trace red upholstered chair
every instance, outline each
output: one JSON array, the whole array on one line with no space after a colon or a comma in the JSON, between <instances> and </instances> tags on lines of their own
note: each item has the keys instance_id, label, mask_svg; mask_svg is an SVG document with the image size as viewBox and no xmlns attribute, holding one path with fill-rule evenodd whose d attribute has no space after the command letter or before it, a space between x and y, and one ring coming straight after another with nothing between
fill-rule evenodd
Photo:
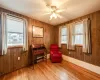
<instances>
[{"instance_id":1,"label":"red upholstered chair","mask_svg":"<svg viewBox=\"0 0 100 80\"><path fill-rule=\"evenodd\" d=\"M59 50L59 48L57 44L51 44L50 49L50 58L52 62L61 62L62 60L62 54Z\"/></svg>"}]
</instances>

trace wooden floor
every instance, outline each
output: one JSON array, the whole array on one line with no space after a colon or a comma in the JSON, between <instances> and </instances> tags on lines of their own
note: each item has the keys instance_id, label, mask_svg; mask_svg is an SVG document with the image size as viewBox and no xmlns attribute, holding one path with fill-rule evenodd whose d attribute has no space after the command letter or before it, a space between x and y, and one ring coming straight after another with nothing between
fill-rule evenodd
<instances>
[{"instance_id":1,"label":"wooden floor","mask_svg":"<svg viewBox=\"0 0 100 80\"><path fill-rule=\"evenodd\" d=\"M35 67L33 70L33 66L27 67L16 71L0 77L0 80L100 80L100 75L96 74L92 72L82 68L71 63L64 61L61 63L52 63L48 60L47 62L41 62L35 65Z\"/></svg>"}]
</instances>

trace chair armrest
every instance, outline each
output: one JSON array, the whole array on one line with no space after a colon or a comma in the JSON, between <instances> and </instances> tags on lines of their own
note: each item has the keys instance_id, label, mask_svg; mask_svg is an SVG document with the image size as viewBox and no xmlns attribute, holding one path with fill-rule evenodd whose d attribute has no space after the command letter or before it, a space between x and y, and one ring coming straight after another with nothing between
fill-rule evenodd
<instances>
[{"instance_id":1,"label":"chair armrest","mask_svg":"<svg viewBox=\"0 0 100 80\"><path fill-rule=\"evenodd\" d=\"M59 54L61 54L63 53L59 51Z\"/></svg>"},{"instance_id":2,"label":"chair armrest","mask_svg":"<svg viewBox=\"0 0 100 80\"><path fill-rule=\"evenodd\" d=\"M51 52L50 50L50 54L53 54L52 50Z\"/></svg>"}]
</instances>

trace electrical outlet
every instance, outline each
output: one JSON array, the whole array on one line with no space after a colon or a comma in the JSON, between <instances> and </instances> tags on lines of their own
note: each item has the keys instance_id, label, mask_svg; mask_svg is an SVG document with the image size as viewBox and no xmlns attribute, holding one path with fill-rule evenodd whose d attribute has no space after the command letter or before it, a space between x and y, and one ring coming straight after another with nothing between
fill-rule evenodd
<instances>
[{"instance_id":1,"label":"electrical outlet","mask_svg":"<svg viewBox=\"0 0 100 80\"><path fill-rule=\"evenodd\" d=\"M20 57L18 57L18 60L20 60Z\"/></svg>"}]
</instances>

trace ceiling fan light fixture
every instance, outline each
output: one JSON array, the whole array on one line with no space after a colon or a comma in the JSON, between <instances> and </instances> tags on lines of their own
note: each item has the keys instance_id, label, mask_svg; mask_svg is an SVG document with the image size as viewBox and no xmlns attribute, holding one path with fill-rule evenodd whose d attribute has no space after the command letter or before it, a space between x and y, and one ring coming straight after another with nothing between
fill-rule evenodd
<instances>
[{"instance_id":1,"label":"ceiling fan light fixture","mask_svg":"<svg viewBox=\"0 0 100 80\"><path fill-rule=\"evenodd\" d=\"M56 12L55 14L53 11L52 16L52 17L57 18Z\"/></svg>"},{"instance_id":2,"label":"ceiling fan light fixture","mask_svg":"<svg viewBox=\"0 0 100 80\"><path fill-rule=\"evenodd\" d=\"M49 14L51 14L50 17L49 21L50 20L52 20L54 18L55 19L59 17L60 18L61 18L63 17L58 14L56 14L65 10L58 10L56 6L49 6L50 12Z\"/></svg>"},{"instance_id":3,"label":"ceiling fan light fixture","mask_svg":"<svg viewBox=\"0 0 100 80\"><path fill-rule=\"evenodd\" d=\"M54 18L56 19L57 18L57 14L54 12L53 12L50 17L50 21L53 17Z\"/></svg>"}]
</instances>

